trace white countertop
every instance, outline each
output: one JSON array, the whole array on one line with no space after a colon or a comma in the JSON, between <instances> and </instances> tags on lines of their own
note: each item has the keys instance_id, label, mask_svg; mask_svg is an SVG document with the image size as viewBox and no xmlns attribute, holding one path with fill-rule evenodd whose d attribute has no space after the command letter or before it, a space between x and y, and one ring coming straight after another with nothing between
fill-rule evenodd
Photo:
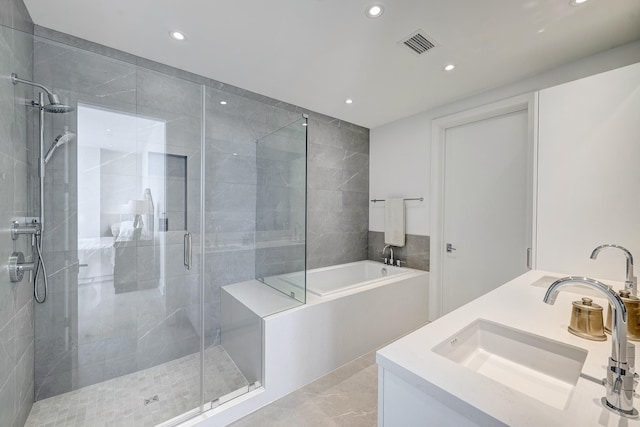
<instances>
[{"instance_id":1,"label":"white countertop","mask_svg":"<svg viewBox=\"0 0 640 427\"><path fill-rule=\"evenodd\" d=\"M377 361L379 365L430 396L447 403L463 401L467 403L455 404L457 410L466 412L467 416L476 417L483 413L505 424L512 426L640 426L640 420L630 420L621 417L602 407L599 399L605 395L605 387L593 380L605 378L606 365L611 352L611 336L602 342L586 340L569 333L567 329L571 313L571 302L579 299L582 294L564 290L559 293L555 305L547 305L542 301L547 288L530 285L544 276L562 277L566 275L541 271L530 271L483 296L387 346L377 352ZM571 397L563 410L548 405L466 368L432 351L434 347L462 329L476 319L485 319L588 350L588 354L580 377ZM594 302L606 308L607 300L594 296ZM615 289L620 289L622 284L609 281L604 281ZM636 394L634 406L640 409L640 397ZM635 343L637 355L640 343Z\"/></svg>"}]
</instances>

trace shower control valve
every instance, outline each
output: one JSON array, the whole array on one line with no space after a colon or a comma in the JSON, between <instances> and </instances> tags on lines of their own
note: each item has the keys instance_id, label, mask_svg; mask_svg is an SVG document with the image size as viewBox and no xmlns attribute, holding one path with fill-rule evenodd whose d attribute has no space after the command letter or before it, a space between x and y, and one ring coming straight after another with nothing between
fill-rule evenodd
<instances>
[{"instance_id":1,"label":"shower control valve","mask_svg":"<svg viewBox=\"0 0 640 427\"><path fill-rule=\"evenodd\" d=\"M8 268L11 282L19 282L23 279L25 271L33 271L35 267L34 268L34 263L25 263L24 254L21 252L13 252L9 259Z\"/></svg>"},{"instance_id":2,"label":"shower control valve","mask_svg":"<svg viewBox=\"0 0 640 427\"><path fill-rule=\"evenodd\" d=\"M17 240L20 234L25 234L38 235L40 232L40 226L37 222L21 224L19 221L12 221L10 232L12 240Z\"/></svg>"}]
</instances>

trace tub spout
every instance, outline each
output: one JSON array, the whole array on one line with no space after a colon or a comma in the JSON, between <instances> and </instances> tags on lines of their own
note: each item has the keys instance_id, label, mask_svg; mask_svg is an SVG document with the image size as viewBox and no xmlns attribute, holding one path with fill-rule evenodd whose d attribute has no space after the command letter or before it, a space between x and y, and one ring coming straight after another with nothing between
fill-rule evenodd
<instances>
[{"instance_id":1,"label":"tub spout","mask_svg":"<svg viewBox=\"0 0 640 427\"><path fill-rule=\"evenodd\" d=\"M630 369L627 354L627 310L619 295L606 285L594 279L570 276L555 281L548 289L543 300L548 304L554 304L560 289L572 283L580 283L601 291L607 298L613 310L612 329L612 351L607 370L606 385L606 396L601 399L604 406L622 416L630 418L638 418L638 412L633 406L634 376Z\"/></svg>"},{"instance_id":2,"label":"tub spout","mask_svg":"<svg viewBox=\"0 0 640 427\"><path fill-rule=\"evenodd\" d=\"M390 265L394 265L394 253L393 248L391 245L387 245L383 248L382 253L383 258L384 256L385 262L386 263L388 263ZM386 258L385 255L387 249L389 249L390 253L390 258Z\"/></svg>"}]
</instances>

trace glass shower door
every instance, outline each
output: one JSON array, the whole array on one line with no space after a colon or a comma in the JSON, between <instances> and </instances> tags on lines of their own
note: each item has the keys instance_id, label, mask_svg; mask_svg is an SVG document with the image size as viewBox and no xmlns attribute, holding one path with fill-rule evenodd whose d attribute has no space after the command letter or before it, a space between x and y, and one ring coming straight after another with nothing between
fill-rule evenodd
<instances>
[{"instance_id":1,"label":"glass shower door","mask_svg":"<svg viewBox=\"0 0 640 427\"><path fill-rule=\"evenodd\" d=\"M194 108L192 116L180 112L174 103L169 110L156 103L145 105L144 96L139 95L134 109L120 109L87 103L78 103L78 256L79 260L77 341L78 347L78 375L93 375L78 385L97 384L114 387L129 396L131 408L142 423L161 423L201 406L201 291L199 250L201 165L200 111ZM188 90L200 96L201 86L138 68L137 91L142 92L151 82Z\"/></svg>"}]
</instances>

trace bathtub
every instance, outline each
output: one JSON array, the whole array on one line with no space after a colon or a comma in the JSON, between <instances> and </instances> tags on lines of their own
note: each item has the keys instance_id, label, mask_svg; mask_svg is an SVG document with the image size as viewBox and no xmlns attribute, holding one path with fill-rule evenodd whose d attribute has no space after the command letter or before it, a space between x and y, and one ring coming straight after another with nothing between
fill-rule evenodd
<instances>
[{"instance_id":1,"label":"bathtub","mask_svg":"<svg viewBox=\"0 0 640 427\"><path fill-rule=\"evenodd\" d=\"M269 277L270 281L278 279L277 290L257 280L222 286L222 344L235 362L246 359L248 367L262 368L264 389L254 395L249 394L238 408L226 418L221 414L221 426L268 403L283 397L316 379L361 356L379 348L428 323L428 304L429 272L392 266L372 261L359 262L308 270L306 304L298 303L289 296L292 292L303 292L305 272L292 273ZM242 372L244 364L238 364Z\"/></svg>"},{"instance_id":2,"label":"bathtub","mask_svg":"<svg viewBox=\"0 0 640 427\"><path fill-rule=\"evenodd\" d=\"M399 278L400 276L410 274L416 270L388 265L372 261L360 261L351 263L315 269L309 270L306 275L306 291L319 296L326 296L374 284L392 278ZM300 289L304 288L304 271L277 276L283 281Z\"/></svg>"}]
</instances>

